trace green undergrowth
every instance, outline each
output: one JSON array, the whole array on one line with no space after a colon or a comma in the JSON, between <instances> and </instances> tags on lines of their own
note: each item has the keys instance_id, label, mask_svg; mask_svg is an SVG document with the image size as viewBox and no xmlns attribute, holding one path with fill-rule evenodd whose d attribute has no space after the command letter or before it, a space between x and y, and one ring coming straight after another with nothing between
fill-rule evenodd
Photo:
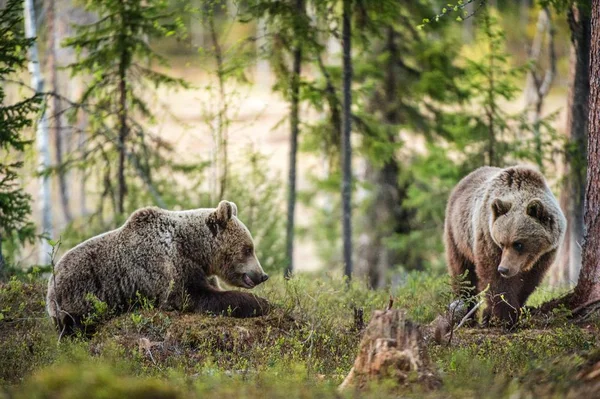
<instances>
[{"instance_id":1,"label":"green undergrowth","mask_svg":"<svg viewBox=\"0 0 600 399\"><path fill-rule=\"evenodd\" d=\"M578 386L577 375L600 359L596 351L598 322L592 319L583 326L572 324L565 309L545 316L524 314L523 321L515 331L463 327L454 334L450 344L437 345L429 337L429 325L452 299L447 277L413 272L391 291L371 291L357 281L348 285L339 278L327 275L300 275L289 281L275 278L255 290L256 294L267 297L276 307L268 316L246 319L162 311L146 303L131 312L104 321L91 338L63 338L59 343L57 333L46 316L44 306L46 282L30 275L0 285L0 387L0 397L151 397L156 398L213 396L251 398L274 397L341 397L336 389L351 368L358 349L362 328L368 323L373 310L386 308L392 296L394 308L406 309L410 318L422 324L429 356L443 382L441 390L433 392L421 391L418 386L399 388L414 397L509 397L517 392L530 397L563 396ZM375 397L398 396L398 387L388 381L377 384L360 393L346 392L343 397ZM543 288L531 298L532 304L563 293Z\"/></svg>"}]
</instances>

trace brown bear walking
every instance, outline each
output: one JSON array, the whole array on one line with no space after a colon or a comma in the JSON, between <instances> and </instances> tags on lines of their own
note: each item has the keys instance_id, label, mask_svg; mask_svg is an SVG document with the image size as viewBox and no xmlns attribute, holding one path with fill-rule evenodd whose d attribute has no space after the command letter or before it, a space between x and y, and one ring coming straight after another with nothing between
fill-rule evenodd
<instances>
[{"instance_id":1,"label":"brown bear walking","mask_svg":"<svg viewBox=\"0 0 600 399\"><path fill-rule=\"evenodd\" d=\"M461 292L468 297L489 288L487 295L487 307L484 313L484 324L494 318L510 325L517 321L520 309L534 290L540 283L553 261L564 236L566 220L544 178L538 171L524 166L517 166L508 168L483 167L476 170L460 181L453 191L447 204L444 236L449 273L454 277L460 276L467 271L467 284L474 289Z\"/></svg>"},{"instance_id":2,"label":"brown bear walking","mask_svg":"<svg viewBox=\"0 0 600 399\"><path fill-rule=\"evenodd\" d=\"M263 271L254 251L254 245L250 232L237 217L237 207L231 202L221 201L217 209L199 209L187 211L169 211L156 208L144 208L133 213L122 227L92 238L71 249L60 259L49 282L47 298L47 309L50 316L69 333L81 326L82 319L92 310L90 294L107 304L110 309L120 314L130 308L139 295L154 302L159 306L173 309L230 314L236 317L249 317L265 314L269 308L267 301L248 293L221 290L215 280L215 275L231 285L250 289L267 280L268 276Z\"/></svg>"}]
</instances>

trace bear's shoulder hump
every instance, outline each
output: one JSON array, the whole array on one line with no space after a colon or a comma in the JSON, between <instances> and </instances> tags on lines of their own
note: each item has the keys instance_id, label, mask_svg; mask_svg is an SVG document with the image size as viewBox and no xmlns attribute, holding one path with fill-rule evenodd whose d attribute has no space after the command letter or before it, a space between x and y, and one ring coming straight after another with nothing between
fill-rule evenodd
<instances>
[{"instance_id":1,"label":"bear's shoulder hump","mask_svg":"<svg viewBox=\"0 0 600 399\"><path fill-rule=\"evenodd\" d=\"M139 209L132 213L126 222L124 227L136 229L147 226L156 222L160 218L164 211L157 207L148 207Z\"/></svg>"}]
</instances>

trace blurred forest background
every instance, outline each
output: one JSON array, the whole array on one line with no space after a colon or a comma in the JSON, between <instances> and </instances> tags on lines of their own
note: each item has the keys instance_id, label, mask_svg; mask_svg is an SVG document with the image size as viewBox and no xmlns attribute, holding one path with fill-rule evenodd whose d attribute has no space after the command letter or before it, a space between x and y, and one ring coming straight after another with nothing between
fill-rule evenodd
<instances>
[{"instance_id":1,"label":"blurred forest background","mask_svg":"<svg viewBox=\"0 0 600 399\"><path fill-rule=\"evenodd\" d=\"M442 238L445 203L451 189L462 177L481 165L534 164L547 176L569 220L570 229L563 252L548 279L555 285L575 284L579 271L585 165L590 26L588 4L565 1L476 1L453 4L434 0L396 1L355 1L346 10L339 1L205 0L87 1L54 0L21 2L1 0L2 37L22 40L10 48L2 48L0 76L3 124L16 114L22 118L1 134L0 225L1 269L29 269L50 264L51 247L60 241L60 253L94 235L119 226L133 210L150 204L174 210L216 206L220 198L234 201L257 243L258 257L269 274L324 270L355 275L374 288L399 285L411 270L445 273Z\"/></svg>"}]
</instances>

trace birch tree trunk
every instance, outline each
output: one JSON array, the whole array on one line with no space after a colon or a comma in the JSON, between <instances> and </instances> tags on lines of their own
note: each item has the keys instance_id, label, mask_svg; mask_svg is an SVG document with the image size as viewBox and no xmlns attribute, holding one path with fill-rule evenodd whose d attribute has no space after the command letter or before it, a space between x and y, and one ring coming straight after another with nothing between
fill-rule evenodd
<instances>
[{"instance_id":1,"label":"birch tree trunk","mask_svg":"<svg viewBox=\"0 0 600 399\"><path fill-rule=\"evenodd\" d=\"M342 34L343 48L343 102L342 135L341 139L342 149L342 208L343 230L343 251L344 271L346 278L350 279L353 271L352 254L351 202L352 184L352 150L351 146L352 96L351 90L352 76L351 35L351 26L352 0L343 0L343 30Z\"/></svg>"},{"instance_id":2,"label":"birch tree trunk","mask_svg":"<svg viewBox=\"0 0 600 399\"><path fill-rule=\"evenodd\" d=\"M600 300L600 2L592 1L591 24L590 70L589 124L587 180L585 197L584 220L585 225L584 232L584 242L582 252L582 267L578 283L575 289L573 304L580 305L593 301Z\"/></svg>"},{"instance_id":3,"label":"birch tree trunk","mask_svg":"<svg viewBox=\"0 0 600 399\"><path fill-rule=\"evenodd\" d=\"M586 181L586 142L588 134L588 103L590 91L589 70L591 27L588 12L575 4L569 11L568 18L571 34L570 76L568 100L567 129L567 145L565 151L565 160L564 181L561 191L560 204L566 216L568 223L564 242L550 275L550 282L554 285L576 284L581 266L581 249L584 221L583 215Z\"/></svg>"},{"instance_id":4,"label":"birch tree trunk","mask_svg":"<svg viewBox=\"0 0 600 399\"><path fill-rule=\"evenodd\" d=\"M127 192L127 187L125 171L125 166L127 151L127 141L129 132L128 121L127 94L128 89L127 74L127 60L129 55L123 50L120 56L119 65L119 83L118 87L119 105L119 123L118 148L119 152L117 178L118 178L118 194L116 212L119 216L124 214L124 203Z\"/></svg>"},{"instance_id":5,"label":"birch tree trunk","mask_svg":"<svg viewBox=\"0 0 600 399\"><path fill-rule=\"evenodd\" d=\"M36 130L36 138L38 153L38 166L40 190L38 201L41 217L42 234L51 237L53 232L52 229L52 216L50 179L46 172L50 166L51 160L49 146L48 122L44 105L41 110ZM29 70L31 74L31 86L35 89L36 93L43 93L44 89L44 81L41 72L39 58L38 46L35 40L29 49ZM24 8L25 34L27 38L33 38L37 37L35 9L33 0L25 0ZM41 264L49 264L51 248L48 242L43 238L40 246L38 262Z\"/></svg>"}]
</instances>

